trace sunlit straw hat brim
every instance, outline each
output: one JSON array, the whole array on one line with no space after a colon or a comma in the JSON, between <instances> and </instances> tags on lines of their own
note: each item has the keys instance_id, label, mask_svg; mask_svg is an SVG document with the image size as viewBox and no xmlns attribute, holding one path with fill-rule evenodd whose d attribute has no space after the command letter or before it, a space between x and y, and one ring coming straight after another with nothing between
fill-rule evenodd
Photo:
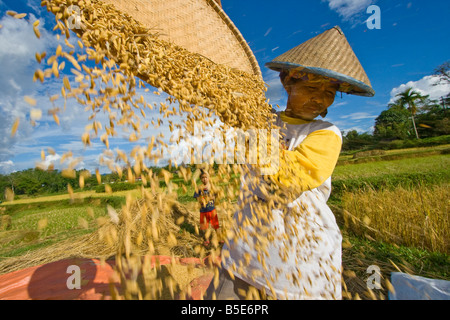
<instances>
[{"instance_id":1,"label":"sunlit straw hat brim","mask_svg":"<svg viewBox=\"0 0 450 320\"><path fill-rule=\"evenodd\" d=\"M371 97L375 95L375 92L371 86L361 81L355 79L349 76L337 72L332 70L322 68L302 66L302 65L286 62L271 62L266 64L267 67L275 71L290 70L294 69L308 73L311 73L341 81L342 83L338 91L344 92L350 94Z\"/></svg>"},{"instance_id":2,"label":"sunlit straw hat brim","mask_svg":"<svg viewBox=\"0 0 450 320\"><path fill-rule=\"evenodd\" d=\"M364 96L374 96L375 92L363 68L342 31L339 27L334 27L290 50L274 59L274 60L265 64L269 68L276 71L293 70L311 73L339 80L342 84L338 90L350 94Z\"/></svg>"}]
</instances>

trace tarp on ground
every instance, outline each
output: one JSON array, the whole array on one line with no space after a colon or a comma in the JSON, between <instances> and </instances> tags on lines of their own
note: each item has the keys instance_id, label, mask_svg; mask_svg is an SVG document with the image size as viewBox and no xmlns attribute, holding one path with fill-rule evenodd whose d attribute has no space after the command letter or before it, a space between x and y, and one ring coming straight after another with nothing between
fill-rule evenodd
<instances>
[{"instance_id":1,"label":"tarp on ground","mask_svg":"<svg viewBox=\"0 0 450 320\"><path fill-rule=\"evenodd\" d=\"M111 299L114 286L120 292L120 280L114 269L115 263L108 260L103 262L96 259L68 259L28 268L0 275L0 300L107 300ZM205 291L212 279L212 272L193 280L190 284L191 290L191 295L186 299L193 300L200 300ZM188 258L177 259L175 262L183 265L193 264L197 267L205 267L206 259ZM156 263L163 265L171 263L173 258L168 256L152 256L152 267ZM80 275L80 280L78 284L75 279L76 272Z\"/></svg>"},{"instance_id":2,"label":"tarp on ground","mask_svg":"<svg viewBox=\"0 0 450 320\"><path fill-rule=\"evenodd\" d=\"M395 292L389 292L389 299L392 300L450 300L450 281L421 277L398 272L393 272L391 275L391 283L394 288Z\"/></svg>"}]
</instances>

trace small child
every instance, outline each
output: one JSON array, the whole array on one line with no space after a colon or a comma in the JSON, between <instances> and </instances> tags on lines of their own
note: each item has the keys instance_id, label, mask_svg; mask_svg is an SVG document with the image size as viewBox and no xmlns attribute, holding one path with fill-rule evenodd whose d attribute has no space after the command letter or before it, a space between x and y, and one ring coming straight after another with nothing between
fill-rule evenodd
<instances>
[{"instance_id":1,"label":"small child","mask_svg":"<svg viewBox=\"0 0 450 320\"><path fill-rule=\"evenodd\" d=\"M216 232L218 237L217 229L219 228L219 222L217 214L215 208L215 197L211 189L211 186L209 182L209 178L208 174L203 170L200 177L202 184L195 193L194 196L199 202L201 206L200 211L200 229L204 238L205 236L204 246L208 248L210 243L206 236L206 231L210 224Z\"/></svg>"}]
</instances>

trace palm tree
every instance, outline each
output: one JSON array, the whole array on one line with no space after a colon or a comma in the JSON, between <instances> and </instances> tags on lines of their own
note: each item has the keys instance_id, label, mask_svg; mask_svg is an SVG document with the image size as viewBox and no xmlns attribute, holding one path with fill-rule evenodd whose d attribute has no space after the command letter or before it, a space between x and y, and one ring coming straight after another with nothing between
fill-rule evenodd
<instances>
[{"instance_id":1,"label":"palm tree","mask_svg":"<svg viewBox=\"0 0 450 320\"><path fill-rule=\"evenodd\" d=\"M405 109L403 105L400 101L399 99L398 99L393 102L394 103L389 103L388 105L388 109L402 110Z\"/></svg>"},{"instance_id":2,"label":"palm tree","mask_svg":"<svg viewBox=\"0 0 450 320\"><path fill-rule=\"evenodd\" d=\"M395 96L398 97L398 102L405 107L406 105L409 112L410 110L412 116L411 117L417 140L419 138L415 122L414 117L418 110L417 102L423 102L429 97L428 95L424 96L419 93L420 92L415 91L411 88L409 88L405 90L406 91L400 93Z\"/></svg>"}]
</instances>

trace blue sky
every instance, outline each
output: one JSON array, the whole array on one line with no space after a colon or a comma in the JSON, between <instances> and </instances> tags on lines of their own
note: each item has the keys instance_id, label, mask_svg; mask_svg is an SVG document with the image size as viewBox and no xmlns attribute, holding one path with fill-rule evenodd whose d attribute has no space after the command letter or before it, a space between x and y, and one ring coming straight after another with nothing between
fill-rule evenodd
<instances>
[{"instance_id":1,"label":"blue sky","mask_svg":"<svg viewBox=\"0 0 450 320\"><path fill-rule=\"evenodd\" d=\"M432 86L436 79L430 76L436 67L450 59L450 28L449 23L450 1L401 0L397 1L379 0L288 0L282 1L262 0L222 0L223 8L248 42L260 65L264 79L269 86L267 96L273 105L278 104L283 110L287 97L280 84L277 73L267 69L264 64L297 45L336 25L341 27L364 68L377 94L372 98L343 95L338 95L326 119L335 124L343 131L354 130L361 132L371 131L376 117L385 109L396 93L410 87L436 98L446 94L450 87ZM58 127L45 111L34 128L29 124L30 106L22 98L27 95L33 97L40 106L49 105L48 96L58 91L62 83L55 81L47 82L45 86L32 82L32 75L38 65L34 58L35 52L52 51L58 45L52 30L54 17L40 7L40 0L0 0L0 95L0 174L33 167L41 160L41 149L46 151L45 162L58 164L63 153L71 151L80 158L77 168L87 168L93 170L98 167L103 146L98 138L89 149L85 149L80 138L88 122L87 115L80 106L69 105L60 118L61 123ZM366 21L371 15L365 11L371 4L380 7L381 29L368 29ZM17 20L5 15L6 10L28 13L27 19ZM130 150L130 145L127 139L120 137L113 141L115 147ZM41 39L36 39L32 30L32 24L36 19L40 20ZM21 119L16 135L11 138L11 128L16 118ZM49 147L56 151L53 155L47 152ZM161 101L152 97L155 103ZM162 131L169 132L163 126Z\"/></svg>"},{"instance_id":2,"label":"blue sky","mask_svg":"<svg viewBox=\"0 0 450 320\"><path fill-rule=\"evenodd\" d=\"M328 0L306 1L293 0L277 1L263 1L249 0L245 1L223 0L223 7L248 42L259 63L266 82L275 88L268 93L272 103L285 107L286 96L281 89L276 73L267 69L264 64L303 42L336 25L341 27L367 74L377 95L371 98L346 95L336 97L334 105L330 107L327 119L346 131L353 129L363 132L372 130L375 118L384 110L393 96L407 84L432 96L438 96L450 88L429 87L432 80L424 77L431 75L437 66L450 59L450 25L448 17L450 13L450 1L402 0L398 1L344 0ZM368 29L366 21L371 15L366 12L371 4L378 5L381 13L381 29Z\"/></svg>"}]
</instances>

